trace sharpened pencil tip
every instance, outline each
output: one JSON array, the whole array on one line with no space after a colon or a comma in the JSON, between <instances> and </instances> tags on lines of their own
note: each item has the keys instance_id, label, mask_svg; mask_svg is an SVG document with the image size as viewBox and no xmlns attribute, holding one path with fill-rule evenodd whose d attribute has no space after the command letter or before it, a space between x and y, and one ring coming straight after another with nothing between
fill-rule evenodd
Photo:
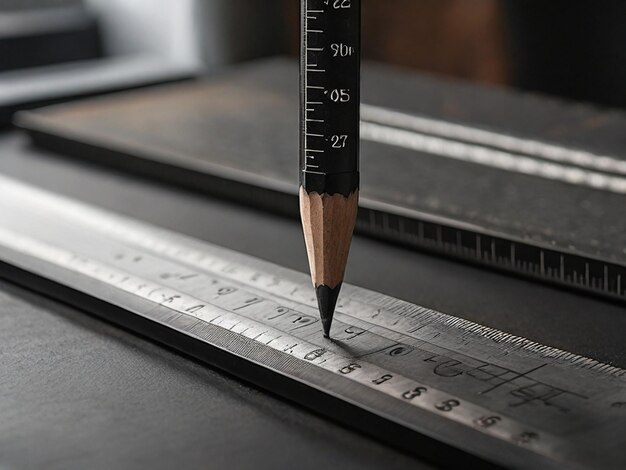
<instances>
[{"instance_id":1,"label":"sharpened pencil tip","mask_svg":"<svg viewBox=\"0 0 626 470\"><path fill-rule=\"evenodd\" d=\"M329 288L328 286L322 285L316 287L316 292L322 325L323 329L324 337L329 338L335 309L341 287L341 283L334 288Z\"/></svg>"}]
</instances>

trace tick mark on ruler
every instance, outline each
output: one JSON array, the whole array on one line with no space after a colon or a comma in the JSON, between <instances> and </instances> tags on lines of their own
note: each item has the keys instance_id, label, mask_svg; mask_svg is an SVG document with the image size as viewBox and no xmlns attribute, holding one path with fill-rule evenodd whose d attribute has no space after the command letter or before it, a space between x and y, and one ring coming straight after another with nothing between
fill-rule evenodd
<instances>
[{"instance_id":1,"label":"tick mark on ruler","mask_svg":"<svg viewBox=\"0 0 626 470\"><path fill-rule=\"evenodd\" d=\"M481 395L483 395L491 392L502 386L510 383L521 378L526 377L530 374L546 366L548 364L543 364L524 373L517 374L513 377L498 384L493 386L485 391L480 392Z\"/></svg>"}]
</instances>

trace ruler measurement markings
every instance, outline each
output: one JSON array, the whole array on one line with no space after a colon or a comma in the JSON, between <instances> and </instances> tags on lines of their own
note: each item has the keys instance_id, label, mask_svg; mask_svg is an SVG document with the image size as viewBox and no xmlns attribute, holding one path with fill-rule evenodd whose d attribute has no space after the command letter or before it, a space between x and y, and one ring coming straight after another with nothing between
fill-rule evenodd
<instances>
[{"instance_id":1,"label":"ruler measurement markings","mask_svg":"<svg viewBox=\"0 0 626 470\"><path fill-rule=\"evenodd\" d=\"M179 249L175 250L173 256L181 255L183 254L183 250ZM399 305L404 304L406 307L406 303L403 303L399 301L395 301L394 303ZM85 219L85 214L81 214L81 219ZM142 239L143 241L143 237L147 237L149 235L146 233L144 233ZM216 262L212 261L214 262L209 263L209 267L213 265ZM224 269L225 273L228 270ZM194 257L199 258L197 255Z\"/></svg>"},{"instance_id":2,"label":"ruler measurement markings","mask_svg":"<svg viewBox=\"0 0 626 470\"><path fill-rule=\"evenodd\" d=\"M37 242L24 236L17 242L16 234L0 230L0 239L3 243L61 266L109 283L112 279L125 278L125 283L113 283L126 291L146 298L163 307L173 310L177 313L167 317L170 322L186 315L214 324L229 331L242 324L242 332L254 331L256 335L245 336L269 346L285 336L281 331L270 328L263 324L256 324L249 317L242 317L234 313L246 306L255 304L247 303L242 306L209 314L196 310L190 313L190 308L206 300L192 297L166 286L159 285L151 281L83 257L77 258L71 253ZM341 375L380 392L407 401L406 394L424 385L394 372L390 372L358 358L358 367L350 369L356 358L343 357L331 351L324 354L328 356L323 361L311 360L317 365L333 373ZM440 391L428 384L428 402L410 399L410 404L435 412L446 413L446 417L473 427L481 417L489 414L487 410L463 399L457 399L448 392ZM502 438L513 440L531 428L519 423L514 419L502 416L502 422L498 428L492 429L477 427L480 432L494 432ZM281 351L290 353L302 360L307 360L303 351L319 350L319 346L314 344L302 344L298 338L289 337L277 346ZM546 444L540 443L537 450L541 450L542 445L551 446L558 438L547 435L544 431L532 430L548 438ZM453 413L444 404L452 400L457 404L452 408L463 405L459 414ZM191 331L199 323L195 321L185 327L185 331ZM293 351L300 346L299 356ZM382 352L382 350L369 353L374 354ZM150 291L142 295L141 291ZM387 386L379 387L388 382Z\"/></svg>"},{"instance_id":3,"label":"ruler measurement markings","mask_svg":"<svg viewBox=\"0 0 626 470\"><path fill-rule=\"evenodd\" d=\"M301 109L303 109L301 142L306 149L310 138L315 138L317 142L322 142L325 155L319 157L314 167L306 157L306 150L301 149L301 171L324 175L330 171L340 172L346 155L351 154L356 155L354 148L358 145L358 119L352 119L359 106L357 88L351 84L359 75L358 61L353 61L357 53L351 39L357 34L354 20L360 16L360 7L357 0L345 0L328 2L320 0L302 0L301 89Z\"/></svg>"},{"instance_id":4,"label":"ruler measurement markings","mask_svg":"<svg viewBox=\"0 0 626 470\"><path fill-rule=\"evenodd\" d=\"M180 252L180 250L174 252L174 256ZM212 262L211 263L210 261L209 266L214 264L216 262L214 261ZM199 257L198 255L197 257ZM84 217L84 214L83 215Z\"/></svg>"},{"instance_id":5,"label":"ruler measurement markings","mask_svg":"<svg viewBox=\"0 0 626 470\"><path fill-rule=\"evenodd\" d=\"M483 251L483 245L489 245L494 243L492 237L485 237L486 243L482 242L483 234L471 234L475 239L478 248L470 251L453 249L446 240L441 240L436 237L424 237L423 229L425 222L419 220L413 221L399 216L383 213L390 222L396 216L398 227L403 227L397 233L383 230L375 211L362 209L363 216L358 220L358 228L370 235L396 241L406 245L452 254L477 263L527 275L531 277L567 285L573 284L586 290L626 300L626 293L621 288L621 271L626 271L624 267L597 260L583 260L581 275L577 270L568 268L568 262L572 262L573 256L534 247L503 239L497 242L503 244L502 253L506 250L516 253L515 264L511 262L511 256L497 256L497 248L493 245L491 252ZM517 257L517 249L534 250L532 258L521 260ZM590 270L598 273L596 276L589 275L589 282L586 281L586 269L583 263L588 263ZM456 236L464 231L460 229L450 229L456 231ZM549 255L552 261L548 264L545 257ZM439 227L440 230L449 230L449 227ZM605 270L608 276L605 281ZM618 279L620 279L620 287L618 287ZM438 229L433 228L435 234Z\"/></svg>"}]
</instances>

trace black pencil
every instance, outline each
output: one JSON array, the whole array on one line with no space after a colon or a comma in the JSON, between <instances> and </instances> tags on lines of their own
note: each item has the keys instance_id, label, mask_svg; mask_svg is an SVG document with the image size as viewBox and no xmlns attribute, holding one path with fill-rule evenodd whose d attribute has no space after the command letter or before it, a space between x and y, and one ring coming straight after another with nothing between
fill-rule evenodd
<instances>
[{"instance_id":1,"label":"black pencil","mask_svg":"<svg viewBox=\"0 0 626 470\"><path fill-rule=\"evenodd\" d=\"M361 11L360 0L302 0L301 7L302 28L301 63L300 209L308 257L325 336L329 336L334 312L343 280L358 208L359 179L360 59Z\"/></svg>"}]
</instances>

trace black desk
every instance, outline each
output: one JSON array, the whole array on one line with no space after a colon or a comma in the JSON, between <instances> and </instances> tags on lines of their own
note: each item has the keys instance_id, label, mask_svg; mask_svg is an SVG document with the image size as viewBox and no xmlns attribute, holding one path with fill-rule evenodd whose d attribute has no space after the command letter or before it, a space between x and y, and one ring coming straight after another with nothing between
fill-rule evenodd
<instances>
[{"instance_id":1,"label":"black desk","mask_svg":"<svg viewBox=\"0 0 626 470\"><path fill-rule=\"evenodd\" d=\"M424 464L215 371L76 310L3 282L0 290L0 468L187 468L191 467L238 468L427 468ZM625 367L626 353L622 332L626 331L626 315L623 306L601 301L356 237L347 276L348 282L374 289L547 344ZM46 188L306 272L306 259L299 223L116 173L83 163L47 155L29 147L26 138L13 132L0 135L0 172Z\"/></svg>"}]
</instances>

